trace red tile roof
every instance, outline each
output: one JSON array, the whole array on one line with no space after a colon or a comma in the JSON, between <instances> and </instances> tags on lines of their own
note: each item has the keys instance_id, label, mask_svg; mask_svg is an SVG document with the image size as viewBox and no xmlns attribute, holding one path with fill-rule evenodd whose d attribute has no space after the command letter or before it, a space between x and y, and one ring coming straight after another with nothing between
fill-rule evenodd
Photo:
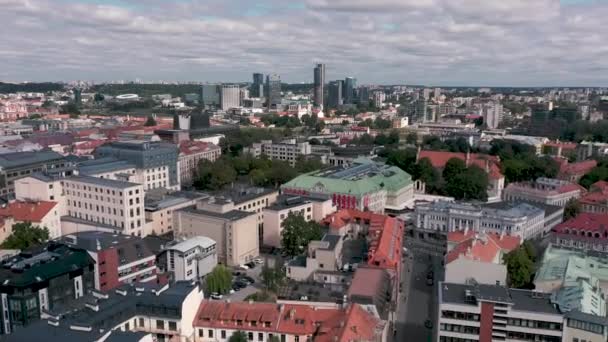
<instances>
[{"instance_id":1,"label":"red tile roof","mask_svg":"<svg viewBox=\"0 0 608 342\"><path fill-rule=\"evenodd\" d=\"M376 295L379 287L381 288L386 277L386 272L384 269L367 267L359 267L355 272L350 286L348 292L348 296L356 295L361 296L372 297Z\"/></svg>"},{"instance_id":2,"label":"red tile roof","mask_svg":"<svg viewBox=\"0 0 608 342\"><path fill-rule=\"evenodd\" d=\"M608 239L607 232L608 234L608 214L584 213L580 213L579 215L564 222L554 227L552 231L559 234L568 234L584 236L588 234L600 233L599 238Z\"/></svg>"},{"instance_id":3,"label":"red tile roof","mask_svg":"<svg viewBox=\"0 0 608 342\"><path fill-rule=\"evenodd\" d=\"M599 181L591 185L590 190L596 192L608 192L608 182L604 181Z\"/></svg>"},{"instance_id":4,"label":"red tile roof","mask_svg":"<svg viewBox=\"0 0 608 342\"><path fill-rule=\"evenodd\" d=\"M9 217L13 217L15 221L29 222L36 223L41 222L57 204L56 202L47 201L29 202L24 202L18 201L10 203L5 207L0 209L0 216Z\"/></svg>"},{"instance_id":5,"label":"red tile roof","mask_svg":"<svg viewBox=\"0 0 608 342\"><path fill-rule=\"evenodd\" d=\"M559 171L561 175L582 175L587 173L597 166L597 162L594 160L588 160L580 162L570 163L566 160L559 158L555 158L560 164L560 171Z\"/></svg>"},{"instance_id":6,"label":"red tile roof","mask_svg":"<svg viewBox=\"0 0 608 342\"><path fill-rule=\"evenodd\" d=\"M497 179L504 178L500 170L499 161L499 157L485 154L469 153L469 162L471 165L475 165L485 170L487 167L488 176L492 179ZM455 152L435 151L423 150L419 152L418 160L428 158L433 167L443 169L450 159L455 158L466 161L468 154Z\"/></svg>"},{"instance_id":7,"label":"red tile roof","mask_svg":"<svg viewBox=\"0 0 608 342\"><path fill-rule=\"evenodd\" d=\"M381 321L357 304L353 304L347 309L317 309L311 306L305 305L243 302L228 303L220 301L202 301L193 322L194 327L241 329L249 331L259 331L302 336L315 336L315 341L341 341L348 342L358 340L355 336L359 336L366 340L371 340L375 333L377 328L381 326Z\"/></svg>"},{"instance_id":8,"label":"red tile roof","mask_svg":"<svg viewBox=\"0 0 608 342\"><path fill-rule=\"evenodd\" d=\"M458 232L452 232L448 233L448 241L457 244L452 250L446 254L446 264L451 262L461 257L473 260L477 260L485 262L493 262L500 252L507 253L513 250L519 246L521 242L521 238L514 236L504 236L493 233L489 233L479 234L473 231L466 232L460 231Z\"/></svg>"},{"instance_id":9,"label":"red tile roof","mask_svg":"<svg viewBox=\"0 0 608 342\"><path fill-rule=\"evenodd\" d=\"M401 261L401 250L404 227L403 221L389 216L366 211L365 212L353 209L342 209L330 215L323 220L323 223L335 230L342 228L354 221L359 220L364 220L369 221L368 238L369 242L368 259L368 264L374 266L393 269L398 269Z\"/></svg>"},{"instance_id":10,"label":"red tile roof","mask_svg":"<svg viewBox=\"0 0 608 342\"><path fill-rule=\"evenodd\" d=\"M221 149L214 144L206 142L198 141L183 141L179 146L180 154L189 155L202 152L216 150Z\"/></svg>"}]
</instances>

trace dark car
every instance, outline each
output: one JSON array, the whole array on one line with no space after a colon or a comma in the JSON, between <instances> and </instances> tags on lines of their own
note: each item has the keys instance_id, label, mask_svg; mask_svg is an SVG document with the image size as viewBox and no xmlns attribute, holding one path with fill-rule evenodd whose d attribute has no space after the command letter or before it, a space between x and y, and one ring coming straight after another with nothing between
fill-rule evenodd
<instances>
[{"instance_id":1,"label":"dark car","mask_svg":"<svg viewBox=\"0 0 608 342\"><path fill-rule=\"evenodd\" d=\"M233 289L235 288L242 289L248 286L249 285L245 282L238 280L240 281L235 281L233 284Z\"/></svg>"},{"instance_id":2,"label":"dark car","mask_svg":"<svg viewBox=\"0 0 608 342\"><path fill-rule=\"evenodd\" d=\"M434 281L433 278L427 278L426 284L429 286L433 286L434 285Z\"/></svg>"},{"instance_id":3,"label":"dark car","mask_svg":"<svg viewBox=\"0 0 608 342\"><path fill-rule=\"evenodd\" d=\"M250 262L245 264L246 265L251 269L253 269L258 265L254 262Z\"/></svg>"},{"instance_id":4,"label":"dark car","mask_svg":"<svg viewBox=\"0 0 608 342\"><path fill-rule=\"evenodd\" d=\"M241 276L242 274L242 272L237 271L233 271L235 272L232 272L232 275L236 277Z\"/></svg>"},{"instance_id":5,"label":"dark car","mask_svg":"<svg viewBox=\"0 0 608 342\"><path fill-rule=\"evenodd\" d=\"M433 324L431 320L429 319L427 319L424 324L425 327L429 329L432 329L433 328Z\"/></svg>"},{"instance_id":6,"label":"dark car","mask_svg":"<svg viewBox=\"0 0 608 342\"><path fill-rule=\"evenodd\" d=\"M427 274L427 279L432 279L434 277L434 273L431 269Z\"/></svg>"},{"instance_id":7,"label":"dark car","mask_svg":"<svg viewBox=\"0 0 608 342\"><path fill-rule=\"evenodd\" d=\"M248 276L243 276L239 278L239 281L249 284L254 284L255 282L255 281L252 277Z\"/></svg>"}]
</instances>

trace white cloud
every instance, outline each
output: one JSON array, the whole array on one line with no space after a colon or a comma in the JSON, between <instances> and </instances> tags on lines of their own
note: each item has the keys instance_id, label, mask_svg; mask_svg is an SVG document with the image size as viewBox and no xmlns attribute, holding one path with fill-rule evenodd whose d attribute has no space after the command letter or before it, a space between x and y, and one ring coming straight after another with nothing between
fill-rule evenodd
<instances>
[{"instance_id":1,"label":"white cloud","mask_svg":"<svg viewBox=\"0 0 608 342\"><path fill-rule=\"evenodd\" d=\"M244 15L252 5L247 0L184 0L177 3L157 0L126 0L130 6L121 7L69 0L0 0L0 20L3 24L1 52L4 78L18 80L96 79L101 80L142 78L153 80L161 79L229 81L248 80L252 72L279 72L286 81L312 81L312 63L326 62L328 79L356 76L360 83L383 83L517 85L577 84L600 85L605 82L601 72L608 68L603 40L608 34L608 28L603 23L608 14L608 4L561 6L558 0L307 0L298 5L277 0L262 0L254 15Z\"/></svg>"}]
</instances>

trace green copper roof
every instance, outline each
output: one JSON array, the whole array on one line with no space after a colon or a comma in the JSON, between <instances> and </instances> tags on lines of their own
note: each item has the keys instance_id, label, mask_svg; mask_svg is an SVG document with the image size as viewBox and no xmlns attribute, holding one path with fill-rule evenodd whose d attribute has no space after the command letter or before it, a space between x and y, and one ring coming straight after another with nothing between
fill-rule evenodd
<instances>
[{"instance_id":1,"label":"green copper roof","mask_svg":"<svg viewBox=\"0 0 608 342\"><path fill-rule=\"evenodd\" d=\"M605 258L589 255L581 251L555 247L551 244L546 250L544 254L541 266L537 272L535 278L535 282L561 280L564 284L573 282L580 278L588 279L592 284L595 278L601 281L608 281L608 260Z\"/></svg>"},{"instance_id":2,"label":"green copper roof","mask_svg":"<svg viewBox=\"0 0 608 342\"><path fill-rule=\"evenodd\" d=\"M411 176L399 168L369 161L368 159L362 160L357 159L354 165L349 168L336 167L328 170L315 171L310 173L299 176L282 186L282 188L290 188L305 189L312 192L351 194L359 197L366 194L379 191L383 189L389 192L396 192L412 183Z\"/></svg>"}]
</instances>

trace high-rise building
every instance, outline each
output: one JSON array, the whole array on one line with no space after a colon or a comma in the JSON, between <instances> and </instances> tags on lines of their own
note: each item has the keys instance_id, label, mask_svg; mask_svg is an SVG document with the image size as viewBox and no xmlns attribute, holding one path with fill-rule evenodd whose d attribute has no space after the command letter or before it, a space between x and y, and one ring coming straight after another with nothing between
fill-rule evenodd
<instances>
[{"instance_id":1,"label":"high-rise building","mask_svg":"<svg viewBox=\"0 0 608 342\"><path fill-rule=\"evenodd\" d=\"M364 86L359 88L358 89L358 99L360 104L368 106L367 105L369 104L370 98L369 88Z\"/></svg>"},{"instance_id":2,"label":"high-rise building","mask_svg":"<svg viewBox=\"0 0 608 342\"><path fill-rule=\"evenodd\" d=\"M373 93L373 98L375 106L375 107L380 108L382 107L384 102L386 99L386 94L382 91L377 91Z\"/></svg>"},{"instance_id":3,"label":"high-rise building","mask_svg":"<svg viewBox=\"0 0 608 342\"><path fill-rule=\"evenodd\" d=\"M222 85L220 94L221 108L223 110L227 110L233 108L240 107L240 87L237 85Z\"/></svg>"},{"instance_id":4,"label":"high-rise building","mask_svg":"<svg viewBox=\"0 0 608 342\"><path fill-rule=\"evenodd\" d=\"M483 110L483 116L484 122L488 128L492 129L496 129L502 120L503 112L503 105L500 103L495 103L491 102L484 105Z\"/></svg>"},{"instance_id":5,"label":"high-rise building","mask_svg":"<svg viewBox=\"0 0 608 342\"><path fill-rule=\"evenodd\" d=\"M267 75L266 84L266 88L268 109L279 109L281 105L281 83L280 76L277 74Z\"/></svg>"},{"instance_id":6,"label":"high-rise building","mask_svg":"<svg viewBox=\"0 0 608 342\"><path fill-rule=\"evenodd\" d=\"M343 93L343 97L344 101L342 101L346 104L353 104L354 102L354 91L356 87L356 79L351 77L347 77L344 82Z\"/></svg>"},{"instance_id":7,"label":"high-rise building","mask_svg":"<svg viewBox=\"0 0 608 342\"><path fill-rule=\"evenodd\" d=\"M342 88L343 82L342 80L336 80L338 81L333 81L329 83L328 90L328 108L334 109L340 107L343 103L342 92L343 92Z\"/></svg>"},{"instance_id":8,"label":"high-rise building","mask_svg":"<svg viewBox=\"0 0 608 342\"><path fill-rule=\"evenodd\" d=\"M264 96L264 75L260 73L254 73L253 76L253 82L250 93L250 96L254 98L260 98Z\"/></svg>"},{"instance_id":9,"label":"high-rise building","mask_svg":"<svg viewBox=\"0 0 608 342\"><path fill-rule=\"evenodd\" d=\"M324 104L324 95L325 73L325 64L318 64L314 69L314 105L321 108Z\"/></svg>"},{"instance_id":10,"label":"high-rise building","mask_svg":"<svg viewBox=\"0 0 608 342\"><path fill-rule=\"evenodd\" d=\"M201 102L203 106L220 106L220 93L219 86L215 84L203 84L201 87Z\"/></svg>"}]
</instances>

